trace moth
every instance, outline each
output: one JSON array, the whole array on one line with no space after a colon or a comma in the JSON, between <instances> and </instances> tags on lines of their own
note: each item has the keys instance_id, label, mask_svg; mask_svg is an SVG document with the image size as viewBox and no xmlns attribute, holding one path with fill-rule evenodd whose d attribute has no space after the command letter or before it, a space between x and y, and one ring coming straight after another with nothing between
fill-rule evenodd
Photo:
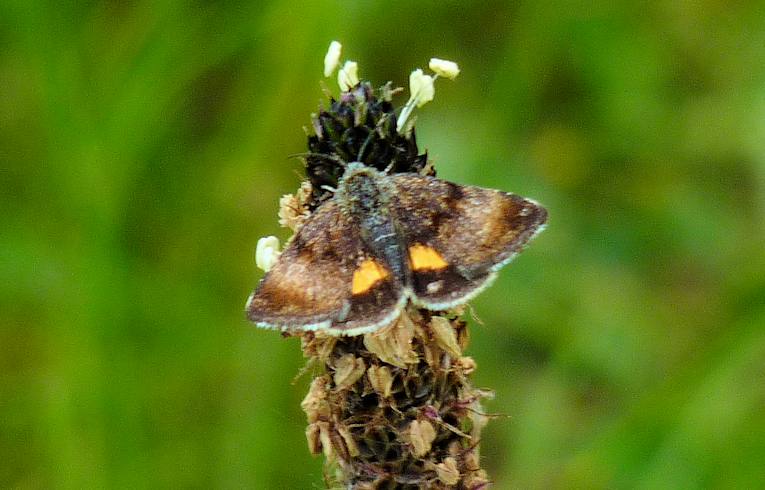
<instances>
[{"instance_id":1,"label":"moth","mask_svg":"<svg viewBox=\"0 0 765 490\"><path fill-rule=\"evenodd\" d=\"M393 323L408 303L430 310L447 310L467 302L487 287L497 275L497 271L512 260L534 236L542 230L547 219L547 210L532 200L497 190L459 184L413 173L386 173L358 162L348 163L333 196L321 204L305 221L247 301L246 310L248 318L259 326L290 331L322 330L334 335L357 335L375 331Z\"/></svg>"}]
</instances>

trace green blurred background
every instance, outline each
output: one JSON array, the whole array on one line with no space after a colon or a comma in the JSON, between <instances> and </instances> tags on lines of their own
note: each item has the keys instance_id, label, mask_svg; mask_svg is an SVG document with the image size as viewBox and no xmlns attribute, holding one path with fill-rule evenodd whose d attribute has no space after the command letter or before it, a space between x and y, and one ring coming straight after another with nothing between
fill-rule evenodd
<instances>
[{"instance_id":1,"label":"green blurred background","mask_svg":"<svg viewBox=\"0 0 765 490\"><path fill-rule=\"evenodd\" d=\"M388 80L406 86L409 72L434 56L456 60L464 72L454 81L438 80L435 101L419 111L418 142L431 154L441 178L513 191L545 203L551 214L548 230L473 304L485 325L475 325L470 354L478 361L477 384L497 390L486 411L509 415L491 422L485 433L482 457L498 488L764 488L765 482L765 14L761 2L420 2L388 1L45 2L5 0L0 5L0 488L207 488L322 489L322 461L307 454L300 403L309 379L291 383L303 364L298 342L245 323L243 302L260 277L252 254L259 236L289 234L276 223L277 198L298 188L301 165L287 156L306 150L303 128L323 98L319 85L325 48L333 38L344 42L344 57L359 61L361 75L378 85Z\"/></svg>"}]
</instances>

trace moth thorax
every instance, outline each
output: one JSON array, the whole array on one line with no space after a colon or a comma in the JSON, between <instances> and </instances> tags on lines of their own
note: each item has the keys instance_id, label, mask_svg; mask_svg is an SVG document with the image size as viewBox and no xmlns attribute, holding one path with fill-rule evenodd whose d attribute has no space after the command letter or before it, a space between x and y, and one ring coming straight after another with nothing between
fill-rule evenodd
<instances>
[{"instance_id":1,"label":"moth thorax","mask_svg":"<svg viewBox=\"0 0 765 490\"><path fill-rule=\"evenodd\" d=\"M359 171L348 176L344 179L343 186L345 196L354 212L366 214L378 212L385 206L385 198L379 187L377 178L373 175L364 171Z\"/></svg>"}]
</instances>

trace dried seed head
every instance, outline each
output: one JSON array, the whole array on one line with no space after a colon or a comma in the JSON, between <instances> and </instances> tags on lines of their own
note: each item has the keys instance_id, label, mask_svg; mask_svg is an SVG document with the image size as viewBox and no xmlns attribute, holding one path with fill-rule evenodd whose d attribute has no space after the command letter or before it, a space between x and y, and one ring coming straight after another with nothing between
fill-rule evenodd
<instances>
[{"instance_id":1,"label":"dried seed head","mask_svg":"<svg viewBox=\"0 0 765 490\"><path fill-rule=\"evenodd\" d=\"M309 450L311 454L316 455L320 454L322 450L322 446L320 438L320 429L318 423L312 423L307 426L306 431L306 437L308 445Z\"/></svg>"},{"instance_id":2,"label":"dried seed head","mask_svg":"<svg viewBox=\"0 0 765 490\"><path fill-rule=\"evenodd\" d=\"M373 389L384 398L389 398L391 395L391 389L393 381L393 377L390 368L386 366L378 366L372 365L367 371L367 376Z\"/></svg>"},{"instance_id":3,"label":"dried seed head","mask_svg":"<svg viewBox=\"0 0 765 490\"><path fill-rule=\"evenodd\" d=\"M325 419L329 417L330 413L327 397L327 384L330 379L326 376L321 376L314 379L311 384L309 391L301 403L301 407L306 414L309 422L315 422L323 418Z\"/></svg>"},{"instance_id":4,"label":"dried seed head","mask_svg":"<svg viewBox=\"0 0 765 490\"><path fill-rule=\"evenodd\" d=\"M458 344L455 331L448 319L438 316L434 316L430 322L430 327L434 337L438 345L455 358L461 356L461 350Z\"/></svg>"},{"instance_id":5,"label":"dried seed head","mask_svg":"<svg viewBox=\"0 0 765 490\"><path fill-rule=\"evenodd\" d=\"M334 367L335 371L333 379L337 389L344 389L348 388L354 384L362 377L366 369L363 359L355 357L353 354L346 354L337 360Z\"/></svg>"},{"instance_id":6,"label":"dried seed head","mask_svg":"<svg viewBox=\"0 0 765 490\"><path fill-rule=\"evenodd\" d=\"M364 335L364 344L367 349L378 356L381 360L397 367L406 368L408 364L412 364L418 361L417 353L413 349L412 344L412 340L414 336L414 325L406 312L404 312L393 326L382 331Z\"/></svg>"},{"instance_id":7,"label":"dried seed head","mask_svg":"<svg viewBox=\"0 0 765 490\"><path fill-rule=\"evenodd\" d=\"M337 342L337 337L324 334L321 332L306 332L301 337L301 344L305 357L313 358L325 363L328 361Z\"/></svg>"},{"instance_id":8,"label":"dried seed head","mask_svg":"<svg viewBox=\"0 0 765 490\"><path fill-rule=\"evenodd\" d=\"M310 181L304 181L299 189L294 195L288 194L281 197L279 203L279 210L278 214L280 226L287 227L296 232L309 215L307 204L312 192L312 187Z\"/></svg>"},{"instance_id":9,"label":"dried seed head","mask_svg":"<svg viewBox=\"0 0 765 490\"><path fill-rule=\"evenodd\" d=\"M421 457L429 452L435 439L436 433L435 429L431 423L426 420L415 420L410 423L406 433L408 440L412 447L412 453L417 457Z\"/></svg>"},{"instance_id":10,"label":"dried seed head","mask_svg":"<svg viewBox=\"0 0 765 490\"><path fill-rule=\"evenodd\" d=\"M348 455L351 457L357 457L360 453L352 434L348 428L343 425L336 425L337 431L340 436L341 437Z\"/></svg>"},{"instance_id":11,"label":"dried seed head","mask_svg":"<svg viewBox=\"0 0 765 490\"><path fill-rule=\"evenodd\" d=\"M487 477L485 470L478 470L473 473L468 474L465 478L463 483L464 487L468 490L484 490L488 489L491 482Z\"/></svg>"},{"instance_id":12,"label":"dried seed head","mask_svg":"<svg viewBox=\"0 0 765 490\"><path fill-rule=\"evenodd\" d=\"M335 460L336 454L334 451L331 439L330 426L328 422L324 421L320 421L315 423L319 429L319 436L322 449L327 460L331 461Z\"/></svg>"},{"instance_id":13,"label":"dried seed head","mask_svg":"<svg viewBox=\"0 0 765 490\"><path fill-rule=\"evenodd\" d=\"M476 370L477 365L474 359L471 357L464 356L466 357L461 357L455 362L455 366L462 371L462 374L466 376L470 374Z\"/></svg>"},{"instance_id":14,"label":"dried seed head","mask_svg":"<svg viewBox=\"0 0 765 490\"><path fill-rule=\"evenodd\" d=\"M437 342L434 328L448 333L447 326L459 337L465 326L461 320L443 318L434 322L432 312L409 308L400 322L375 335L365 337L333 337L329 340L316 333L303 333L305 353L317 361L321 354L329 374L322 375L325 380L312 387L313 399L326 400L329 408L325 412L323 403L305 404L321 414L307 434L311 452L322 451L332 457L338 471L335 483L346 490L359 490L365 488L432 488L436 489L465 488L468 475L478 488L485 487L488 483L478 465L479 430L489 418L480 414L480 398L488 393L473 388L461 367L471 368L472 360L460 356L445 362L452 356ZM441 343L454 349L447 333ZM412 362L401 362L411 352ZM357 377L364 365L366 376Z\"/></svg>"},{"instance_id":15,"label":"dried seed head","mask_svg":"<svg viewBox=\"0 0 765 490\"><path fill-rule=\"evenodd\" d=\"M435 465L435 470L438 476L438 479L444 484L452 486L457 484L460 479L460 473L455 458L451 457L446 457L443 462Z\"/></svg>"},{"instance_id":16,"label":"dried seed head","mask_svg":"<svg viewBox=\"0 0 765 490\"><path fill-rule=\"evenodd\" d=\"M444 350L438 346L435 342L426 342L423 346L424 359L430 367L434 369L438 369L441 365L441 361L444 354Z\"/></svg>"}]
</instances>

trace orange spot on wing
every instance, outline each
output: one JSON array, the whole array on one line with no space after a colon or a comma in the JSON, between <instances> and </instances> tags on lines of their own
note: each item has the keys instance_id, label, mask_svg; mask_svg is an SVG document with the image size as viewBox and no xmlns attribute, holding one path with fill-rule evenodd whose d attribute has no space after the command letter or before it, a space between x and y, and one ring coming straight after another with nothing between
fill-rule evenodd
<instances>
[{"instance_id":1,"label":"orange spot on wing","mask_svg":"<svg viewBox=\"0 0 765 490\"><path fill-rule=\"evenodd\" d=\"M412 270L418 270L425 269L436 270L445 268L449 265L440 254L433 248L426 245L416 244L409 248L409 252L411 267Z\"/></svg>"},{"instance_id":2,"label":"orange spot on wing","mask_svg":"<svg viewBox=\"0 0 765 490\"><path fill-rule=\"evenodd\" d=\"M386 278L389 274L386 269L373 259L365 259L354 272L352 284L352 294L360 294L367 291L378 282Z\"/></svg>"}]
</instances>

